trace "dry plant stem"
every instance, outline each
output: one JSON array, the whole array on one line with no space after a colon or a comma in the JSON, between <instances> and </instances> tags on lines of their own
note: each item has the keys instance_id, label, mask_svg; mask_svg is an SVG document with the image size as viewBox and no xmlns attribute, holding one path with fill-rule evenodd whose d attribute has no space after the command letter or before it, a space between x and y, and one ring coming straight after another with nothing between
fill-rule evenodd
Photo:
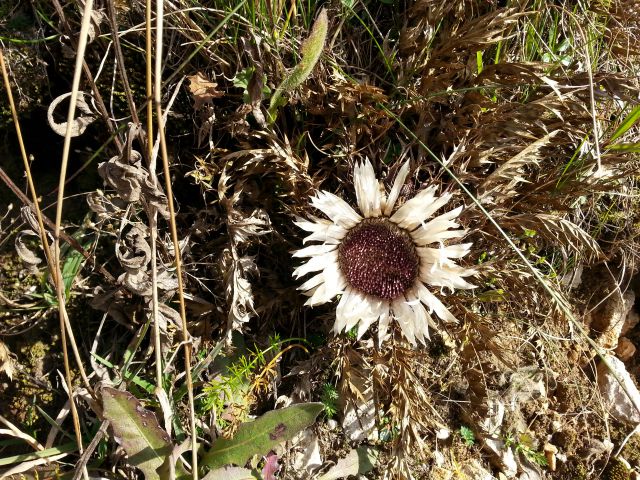
<instances>
[{"instance_id":1,"label":"dry plant stem","mask_svg":"<svg viewBox=\"0 0 640 480\"><path fill-rule=\"evenodd\" d=\"M44 448L37 440L29 435L22 432L13 424L1 415L0 416L0 423L4 424L8 429L9 434L15 437L19 438L23 440L36 450L42 451Z\"/></svg>"},{"instance_id":2,"label":"dry plant stem","mask_svg":"<svg viewBox=\"0 0 640 480\"><path fill-rule=\"evenodd\" d=\"M584 46L585 63L589 82L590 106L590 111L593 123L593 135L596 161L597 163L597 169L594 174L597 179L602 173L600 142L600 130L597 118L595 97L593 79L593 74L591 64L591 59L589 53L589 40L586 35L579 22L574 22L583 40Z\"/></svg>"},{"instance_id":3,"label":"dry plant stem","mask_svg":"<svg viewBox=\"0 0 640 480\"><path fill-rule=\"evenodd\" d=\"M394 114L383 105L380 105L405 131L408 135L422 147L444 170L458 185L478 208L506 241L510 247L524 263L528 270L530 270L536 280L549 295L555 304L562 312L573 326L587 343L593 348L600 359L619 384L629 399L631 400L633 397L622 380L612 368L605 356L603 349L592 339L589 336L583 327L573 314L567 305L566 300L550 287L542 275L530 262L507 234L481 203L441 159L436 155ZM636 410L640 413L640 406L632 402Z\"/></svg>"},{"instance_id":4,"label":"dry plant stem","mask_svg":"<svg viewBox=\"0 0 640 480\"><path fill-rule=\"evenodd\" d=\"M38 205L36 190L34 185L17 115L2 50L0 50L0 60L3 77L11 108L14 122L30 190L36 211L40 232L41 240L47 261L48 262L58 297L61 338L67 387L72 414L75 434L79 450L82 451L82 440L78 415L73 398L73 394L66 339L65 315L64 304L59 301L63 295L62 276L58 267L58 263L56 259L60 257L58 253L54 259L51 253L43 223L43 217ZM85 478L89 478L85 468L84 473ZM53 243L55 248L57 240L57 236ZM82 378L86 378L85 374Z\"/></svg>"},{"instance_id":5,"label":"dry plant stem","mask_svg":"<svg viewBox=\"0 0 640 480\"><path fill-rule=\"evenodd\" d=\"M162 374L163 370L160 334L158 297L157 282L157 209L149 206L149 218L151 234L150 242L151 252L152 286L152 314L154 339L156 382L156 389L162 389ZM146 72L147 116L147 149L148 167L151 180L154 186L157 184L156 165L155 158L153 154L153 104L150 100L153 95L152 72L152 46L151 23L151 10L152 12L151 0L146 0L145 36L146 42Z\"/></svg>"},{"instance_id":6,"label":"dry plant stem","mask_svg":"<svg viewBox=\"0 0 640 480\"><path fill-rule=\"evenodd\" d=\"M132 121L136 124L140 123L137 113L136 106L132 94L125 67L124 58L119 39L114 1L107 1L109 16L109 20L111 25L115 56L116 56L118 67L123 84L124 90L129 108L130 109Z\"/></svg>"},{"instance_id":7,"label":"dry plant stem","mask_svg":"<svg viewBox=\"0 0 640 480\"><path fill-rule=\"evenodd\" d=\"M79 451L83 452L82 440L80 432L78 414L73 396L73 392L66 341L67 326L65 302L60 265L60 248L59 235L61 228L65 181L67 167L69 158L72 128L78 96L85 51L87 43L88 32L90 25L93 0L86 0L84 7L75 64L67 122L67 129L64 141L57 199L54 235L54 269L56 278L56 293L58 302L60 321L60 326L66 377L70 399L70 403L76 434ZM83 371L82 363L78 360L78 366L81 372ZM84 477L89 478L85 467L83 471ZM72 341L75 353L75 342Z\"/></svg>"},{"instance_id":8,"label":"dry plant stem","mask_svg":"<svg viewBox=\"0 0 640 480\"><path fill-rule=\"evenodd\" d=\"M82 471L81 468L84 470L92 454L97 447L100 441L105 436L110 423L106 420L104 420L95 435L91 442L90 442L76 465L76 469L73 476L72 480L78 480L80 477Z\"/></svg>"},{"instance_id":9,"label":"dry plant stem","mask_svg":"<svg viewBox=\"0 0 640 480\"><path fill-rule=\"evenodd\" d=\"M170 226L175 255L176 271L178 283L178 291L184 348L186 380L188 395L190 419L192 459L192 476L194 480L198 480L197 436L192 378L191 373L191 344L187 327L182 274L181 253L176 224L171 180L163 121L161 99L162 77L161 79L162 65L163 11L163 2L156 2L156 43L154 100L158 122L158 129L160 137L160 143L169 212Z\"/></svg>"},{"instance_id":10,"label":"dry plant stem","mask_svg":"<svg viewBox=\"0 0 640 480\"><path fill-rule=\"evenodd\" d=\"M43 222L50 230L54 230L55 224L48 217L41 213L38 202L31 201L20 189L0 166L0 179L18 198L24 205L28 206L37 217L40 211ZM82 254L85 259L93 261L92 255L80 245L78 241L63 231L60 231L60 238L70 245L73 249ZM115 280L112 274L101 265L96 267L109 283L114 284ZM30 169L25 169L28 178L31 178ZM49 246L47 244L45 247L45 256Z\"/></svg>"}]
</instances>

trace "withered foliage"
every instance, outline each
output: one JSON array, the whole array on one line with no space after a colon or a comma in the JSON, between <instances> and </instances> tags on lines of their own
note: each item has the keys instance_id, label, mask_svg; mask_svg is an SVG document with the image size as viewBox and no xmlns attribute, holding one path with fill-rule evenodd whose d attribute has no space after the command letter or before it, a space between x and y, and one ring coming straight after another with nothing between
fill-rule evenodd
<instances>
[{"instance_id":1,"label":"withered foliage","mask_svg":"<svg viewBox=\"0 0 640 480\"><path fill-rule=\"evenodd\" d=\"M481 464L481 447L495 469L508 469L511 454L519 472L542 470L531 462L562 417L583 418L560 426L580 437L589 421L605 431L597 399L586 396L591 384L583 372L595 355L567 318L565 308L580 318L589 303L574 290L576 272L605 261L615 270L634 273L640 220L637 183L639 130L636 125L613 138L640 94L636 68L640 53L637 6L633 0L544 2L481 0L395 2L328 2L329 32L324 52L311 77L288 94L273 123L266 121L270 95L300 61L300 47L314 20L308 4L259 3L263 16L244 8L231 15L222 2L185 9L176 2L165 2L168 33L164 78L167 134L191 340L199 363L194 373L198 400L206 401L200 386L219 377L204 346L222 342L230 359L232 334L242 333L245 344L257 350L270 347L269 338L300 339L309 348L287 352L246 408L254 413L273 408L275 398L297 401L320 400L324 384L338 385L341 416L363 420L355 431L342 422L340 435L322 447L323 460L336 461L331 450L371 442L381 454L372 478L456 478L456 465L472 457ZM369 333L359 343L347 335L332 339L334 306L307 309L290 274L297 265L290 253L301 246L303 234L293 223L297 217L318 215L308 200L320 187L353 202L352 175L354 163L368 157L385 183L392 183L402 162L411 159L411 176L400 195L401 203L429 184L454 194L452 207L465 205L461 220L474 247L465 262L478 269L475 291L442 295L461 323L441 327L425 348L410 349L396 330L388 343L378 348ZM121 67L112 67L113 87L100 80L92 94L91 128L102 122L114 136L95 167L104 186L86 194L91 217L87 227L100 237L95 262L108 264L116 279L111 283L93 272L84 272L93 289L92 305L134 332L140 332L153 313L152 278L158 286L158 313L166 362L173 362L178 343L176 253L169 236L167 199L155 158L146 158L147 133L134 120L145 101L142 88L124 89L129 80L143 80L144 43L142 3L117 4L115 27L98 15L95 28L119 35L132 47ZM15 237L15 249L31 271L39 271L43 264L28 239L38 232L33 222ZM604 457L582 460L577 446L554 437L568 459L565 469L582 463L588 468ZM222 433L209 411L201 413L205 443ZM107 41L95 36L89 46L89 59L107 56ZM311 478L285 457L281 478ZM58 18L62 32L77 24L77 13L66 12L67 19ZM471 449L458 433L465 426L477 435ZM531 441L520 451L506 441L526 435ZM177 420L184 419L183 396L176 399ZM547 290L533 277L532 268L546 278ZM179 391L184 379L175 377L169 383ZM98 96L114 96L107 109ZM585 403L568 401L577 393ZM152 359L150 346L141 356ZM552 301L548 289L562 298Z\"/></svg>"}]
</instances>

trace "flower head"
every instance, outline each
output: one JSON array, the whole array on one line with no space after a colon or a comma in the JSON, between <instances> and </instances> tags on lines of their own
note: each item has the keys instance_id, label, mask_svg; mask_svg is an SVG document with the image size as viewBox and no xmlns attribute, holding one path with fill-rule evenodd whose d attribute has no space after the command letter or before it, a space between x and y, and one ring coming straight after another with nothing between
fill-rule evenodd
<instances>
[{"instance_id":1,"label":"flower head","mask_svg":"<svg viewBox=\"0 0 640 480\"><path fill-rule=\"evenodd\" d=\"M453 261L469 253L471 244L444 244L448 240L463 237L466 233L455 221L463 207L457 208L428 220L451 199L451 193L436 197L436 187L432 186L423 190L398 208L394 208L409 171L409 161L402 166L387 197L376 178L371 163L367 160L354 167L354 183L359 213L337 195L321 190L311 200L313 206L325 214L328 218L297 219L296 225L310 233L303 241L314 243L295 252L293 256L309 259L292 273L298 278L314 272L313 276L299 287L309 298L305 305L313 306L328 302L340 294L333 333L350 330L356 326L359 339L373 323L378 322L379 342L386 338L391 321L396 320L408 342L415 344L429 338L429 326L434 324L433 313L442 321L457 321L441 301L427 286L454 289L475 288L463 278L474 274L475 270L459 266Z\"/></svg>"}]
</instances>

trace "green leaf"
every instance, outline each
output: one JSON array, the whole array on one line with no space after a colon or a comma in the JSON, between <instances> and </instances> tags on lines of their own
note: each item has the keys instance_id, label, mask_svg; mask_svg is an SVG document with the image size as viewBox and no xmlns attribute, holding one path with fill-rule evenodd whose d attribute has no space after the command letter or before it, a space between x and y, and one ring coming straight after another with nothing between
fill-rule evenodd
<instances>
[{"instance_id":1,"label":"green leaf","mask_svg":"<svg viewBox=\"0 0 640 480\"><path fill-rule=\"evenodd\" d=\"M221 438L217 440L210 451L203 457L203 464L213 468L231 464L242 466L254 455L259 454L263 455L280 443L291 439L299 432L314 422L316 417L323 409L322 403L306 403L268 412L255 420L241 425L233 439L227 439Z\"/></svg>"},{"instance_id":2,"label":"green leaf","mask_svg":"<svg viewBox=\"0 0 640 480\"><path fill-rule=\"evenodd\" d=\"M10 465L15 463L19 463L39 459L51 457L64 453L76 452L77 446L75 442L73 442L42 450L33 452L14 455L0 458L0 466Z\"/></svg>"},{"instance_id":3,"label":"green leaf","mask_svg":"<svg viewBox=\"0 0 640 480\"><path fill-rule=\"evenodd\" d=\"M81 253L73 249L65 259L62 270L62 277L65 290L65 296L68 300L71 289L74 280L84 263L85 259Z\"/></svg>"},{"instance_id":4,"label":"green leaf","mask_svg":"<svg viewBox=\"0 0 640 480\"><path fill-rule=\"evenodd\" d=\"M470 428L463 425L462 427L461 425L459 432L464 442L467 446L471 446L474 445L475 441L475 437L474 433Z\"/></svg>"},{"instance_id":5,"label":"green leaf","mask_svg":"<svg viewBox=\"0 0 640 480\"><path fill-rule=\"evenodd\" d=\"M609 145L607 150L614 151L619 151L629 153L640 153L640 143L619 143L617 144Z\"/></svg>"},{"instance_id":6,"label":"green leaf","mask_svg":"<svg viewBox=\"0 0 640 480\"><path fill-rule=\"evenodd\" d=\"M161 478L156 469L162 466L172 449L172 445L169 436L160 426L154 413L143 408L139 400L128 392L105 387L102 391L104 418L111 422L115 437L127 454L129 463L140 469L144 474L146 480L157 480Z\"/></svg>"},{"instance_id":7,"label":"green leaf","mask_svg":"<svg viewBox=\"0 0 640 480\"><path fill-rule=\"evenodd\" d=\"M269 120L272 124L275 121L277 108L282 104L281 100L283 94L291 91L302 83L309 77L318 61L323 51L327 35L328 27L328 21L326 9L322 8L313 26L308 38L302 44L301 49L302 59L276 89L271 98L268 113Z\"/></svg>"},{"instance_id":8,"label":"green leaf","mask_svg":"<svg viewBox=\"0 0 640 480\"><path fill-rule=\"evenodd\" d=\"M634 107L630 113L615 130L610 139L609 142L614 142L618 138L626 133L640 118L640 105Z\"/></svg>"}]
</instances>

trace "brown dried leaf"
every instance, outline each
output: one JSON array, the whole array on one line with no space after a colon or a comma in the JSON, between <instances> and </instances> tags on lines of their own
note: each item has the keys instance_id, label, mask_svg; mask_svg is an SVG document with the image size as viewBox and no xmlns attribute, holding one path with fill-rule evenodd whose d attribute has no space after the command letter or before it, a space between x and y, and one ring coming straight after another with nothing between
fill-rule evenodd
<instances>
[{"instance_id":1,"label":"brown dried leaf","mask_svg":"<svg viewBox=\"0 0 640 480\"><path fill-rule=\"evenodd\" d=\"M596 240L584 230L574 223L557 215L539 213L537 214L524 214L512 216L505 220L504 224L512 228L525 228L536 231L548 244L559 247L565 261L567 261L569 250L580 257L586 257L592 259L601 258L603 254Z\"/></svg>"},{"instance_id":2,"label":"brown dried leaf","mask_svg":"<svg viewBox=\"0 0 640 480\"><path fill-rule=\"evenodd\" d=\"M6 345L0 340L0 373L4 372L8 376L10 380L13 380L13 375L15 371L15 364L10 352Z\"/></svg>"},{"instance_id":3,"label":"brown dried leaf","mask_svg":"<svg viewBox=\"0 0 640 480\"><path fill-rule=\"evenodd\" d=\"M194 75L188 76L186 78L190 81L189 90L193 97L194 101L194 108L198 110L207 104L211 104L214 98L219 98L225 94L217 89L217 83L211 81L201 72L199 72Z\"/></svg>"},{"instance_id":4,"label":"brown dried leaf","mask_svg":"<svg viewBox=\"0 0 640 480\"><path fill-rule=\"evenodd\" d=\"M496 193L506 194L519 183L528 181L522 175L522 168L533 164L538 165L542 158L541 149L550 144L552 140L561 130L555 130L532 143L526 147L512 158L500 166L486 178L480 187L482 197Z\"/></svg>"},{"instance_id":5,"label":"brown dried leaf","mask_svg":"<svg viewBox=\"0 0 640 480\"><path fill-rule=\"evenodd\" d=\"M222 266L224 273L225 293L229 304L228 325L229 332L240 328L242 324L247 322L256 313L254 309L254 299L251 284L246 277L251 274L257 274L258 270L254 262L254 258L248 256L237 258L237 254L228 249L222 254Z\"/></svg>"}]
</instances>

